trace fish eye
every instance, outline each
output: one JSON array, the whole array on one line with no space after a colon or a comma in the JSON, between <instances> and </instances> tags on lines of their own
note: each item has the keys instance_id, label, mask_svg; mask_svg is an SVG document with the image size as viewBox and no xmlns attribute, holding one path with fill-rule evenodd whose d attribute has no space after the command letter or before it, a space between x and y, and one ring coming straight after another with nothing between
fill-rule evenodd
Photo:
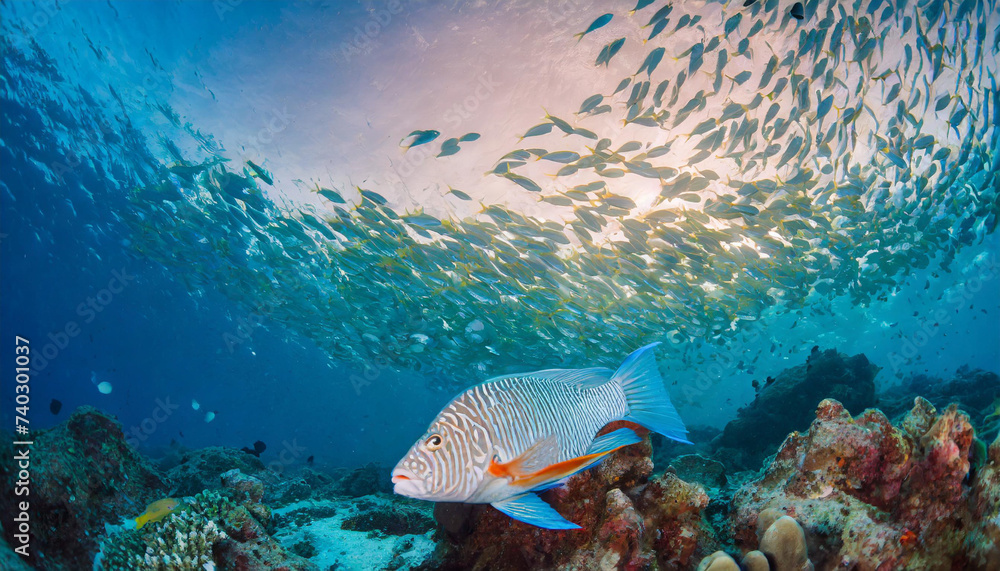
<instances>
[{"instance_id":1,"label":"fish eye","mask_svg":"<svg viewBox=\"0 0 1000 571\"><path fill-rule=\"evenodd\" d=\"M428 438L425 442L427 448L432 451L437 449L441 447L442 443L442 438L439 434L434 434Z\"/></svg>"}]
</instances>

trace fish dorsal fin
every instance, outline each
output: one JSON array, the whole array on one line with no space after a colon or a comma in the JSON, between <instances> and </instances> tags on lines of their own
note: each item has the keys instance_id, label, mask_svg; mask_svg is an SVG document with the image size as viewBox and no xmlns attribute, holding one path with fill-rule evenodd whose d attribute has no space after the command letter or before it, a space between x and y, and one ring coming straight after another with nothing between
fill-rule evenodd
<instances>
[{"instance_id":1,"label":"fish dorsal fin","mask_svg":"<svg viewBox=\"0 0 1000 571\"><path fill-rule=\"evenodd\" d=\"M493 459L488 468L489 473L497 477L506 477L513 480L528 474L534 473L558 461L560 450L558 438L555 433L545 438L541 438L521 454L507 462L500 463Z\"/></svg>"},{"instance_id":2,"label":"fish dorsal fin","mask_svg":"<svg viewBox=\"0 0 1000 571\"><path fill-rule=\"evenodd\" d=\"M492 503L495 508L512 518L529 524L548 529L578 529L581 527L562 517L556 510L546 503L536 493L527 493Z\"/></svg>"},{"instance_id":3,"label":"fish dorsal fin","mask_svg":"<svg viewBox=\"0 0 1000 571\"><path fill-rule=\"evenodd\" d=\"M510 378L530 378L553 381L563 383L584 389L588 389L603 385L610 381L615 371L602 367L580 369L549 369L526 373L522 373L502 376L489 380L493 381Z\"/></svg>"}]
</instances>

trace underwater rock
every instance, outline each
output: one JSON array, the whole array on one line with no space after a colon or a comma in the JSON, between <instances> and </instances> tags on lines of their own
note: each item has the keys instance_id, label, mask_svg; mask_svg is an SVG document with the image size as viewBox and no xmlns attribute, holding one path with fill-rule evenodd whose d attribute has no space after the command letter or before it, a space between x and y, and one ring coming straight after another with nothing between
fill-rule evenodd
<instances>
[{"instance_id":1,"label":"underwater rock","mask_svg":"<svg viewBox=\"0 0 1000 571\"><path fill-rule=\"evenodd\" d=\"M241 504L243 508L250 512L254 518L266 527L270 524L272 513L269 507L261 503L264 495L264 484L260 479L245 474L235 469L222 474L220 478L224 487L232 492L235 501Z\"/></svg>"},{"instance_id":2,"label":"underwater rock","mask_svg":"<svg viewBox=\"0 0 1000 571\"><path fill-rule=\"evenodd\" d=\"M688 438L693 444L679 442L655 433L651 434L651 440L653 447L653 462L660 469L666 467L672 459L682 455L691 454L697 454L703 457L711 456L714 448L709 444L722 433L721 428L702 425L688 426Z\"/></svg>"},{"instance_id":3,"label":"underwater rock","mask_svg":"<svg viewBox=\"0 0 1000 571\"><path fill-rule=\"evenodd\" d=\"M720 462L694 454L688 454L676 458L670 462L670 468L684 481L698 483L708 488L722 488L727 482L725 466Z\"/></svg>"},{"instance_id":4,"label":"underwater rock","mask_svg":"<svg viewBox=\"0 0 1000 571\"><path fill-rule=\"evenodd\" d=\"M647 437L642 443L624 448L612 454L599 466L571 477L565 485L544 493L542 497L566 518L581 526L580 530L555 531L543 529L514 520L488 506L436 507L435 517L447 531L447 541L438 564L445 569L644 569L656 565L662 568L694 568L694 562L719 546L702 516L710 500L700 485L686 483L670 472L652 478L651 444ZM613 430L623 424L614 423L604 430Z\"/></svg>"},{"instance_id":5,"label":"underwater rock","mask_svg":"<svg viewBox=\"0 0 1000 571\"><path fill-rule=\"evenodd\" d=\"M257 503L261 502L264 495L264 485L262 481L255 477L244 474L238 469L233 469L222 474L220 477L223 487L230 489L240 494L246 499Z\"/></svg>"},{"instance_id":6,"label":"underwater rock","mask_svg":"<svg viewBox=\"0 0 1000 571\"><path fill-rule=\"evenodd\" d=\"M307 499L332 499L343 497L342 488L343 477L356 471L340 470L339 477L308 467L301 467L297 472L291 473L286 472L283 476L267 486L265 492L265 502L275 506L283 506Z\"/></svg>"},{"instance_id":7,"label":"underwater rock","mask_svg":"<svg viewBox=\"0 0 1000 571\"><path fill-rule=\"evenodd\" d=\"M209 447L187 452L183 455L179 464L168 470L167 474L176 486L175 495L193 495L204 490L215 489L222 487L221 475L235 469L245 474L260 475L265 472L265 466L259 458L236 449L221 447Z\"/></svg>"},{"instance_id":8,"label":"underwater rock","mask_svg":"<svg viewBox=\"0 0 1000 571\"><path fill-rule=\"evenodd\" d=\"M301 477L283 480L276 485L266 496L269 500L276 505L281 506L310 498L314 493L314 489L305 478Z\"/></svg>"},{"instance_id":9,"label":"underwater rock","mask_svg":"<svg viewBox=\"0 0 1000 571\"><path fill-rule=\"evenodd\" d=\"M926 375L917 375L907 378L902 384L887 387L886 391L878 396L879 406L891 419L901 416L908 411L914 398L918 396L925 398L936 407L944 407L951 403L957 403L960 409L967 413L980 435L991 438L1000 431L1000 377L996 373L979 369L972 369L966 365L958 368L953 378L948 380Z\"/></svg>"},{"instance_id":10,"label":"underwater rock","mask_svg":"<svg viewBox=\"0 0 1000 571\"><path fill-rule=\"evenodd\" d=\"M389 535L418 535L426 533L435 528L435 522L424 507L419 507L403 502L394 502L390 505L378 504L371 502L363 502L358 504L359 513L345 518L341 525L341 529L355 531L376 531Z\"/></svg>"},{"instance_id":11,"label":"underwater rock","mask_svg":"<svg viewBox=\"0 0 1000 571\"><path fill-rule=\"evenodd\" d=\"M952 406L939 415L928 402L919 399L900 427L893 426L880 410L868 410L854 418L835 400L827 399L820 403L808 432L790 434L760 479L744 486L734 495L731 525L735 543L746 551L764 546L764 540L752 531L765 529L779 515L789 515L804 527L810 556L817 568L953 568L952 564L977 569L976 562L991 557L985 552L977 559L966 539L966 529L981 529L985 538L991 532L981 524L983 516L970 511L970 498L984 498L982 509L986 513L996 486L988 482L997 463L984 466L971 489L967 484L974 431L967 417Z\"/></svg>"},{"instance_id":12,"label":"underwater rock","mask_svg":"<svg viewBox=\"0 0 1000 571\"><path fill-rule=\"evenodd\" d=\"M650 541L658 556L661 566L667 568L686 568L704 554L719 547L712 531L703 520L702 516L709 503L709 498L700 485L687 483L670 473L664 473L651 481L642 491L639 502L640 508L646 516L645 525Z\"/></svg>"},{"instance_id":13,"label":"underwater rock","mask_svg":"<svg viewBox=\"0 0 1000 571\"><path fill-rule=\"evenodd\" d=\"M220 569L226 570L249 571L282 570L314 570L319 568L307 560L286 549L267 532L266 525L272 516L269 508L252 500L245 499L242 505L235 506L221 514L222 529L228 534L228 538L224 539L216 544L213 550L214 558ZM236 476L236 482L246 482ZM267 519L261 520L265 513Z\"/></svg>"},{"instance_id":14,"label":"underwater rock","mask_svg":"<svg viewBox=\"0 0 1000 571\"><path fill-rule=\"evenodd\" d=\"M125 514L138 515L145 505L166 496L170 488L165 477L127 443L120 422L91 407L85 406L78 409L64 422L51 429L35 431L30 454L35 459L31 467L32 566L49 570L79 569L82 562L90 562L98 550L98 538L104 530L105 523L116 522ZM16 477L14 453L8 448L0 462L0 513L16 514L13 487ZM14 546L13 528L4 525L4 538ZM14 437L6 437L5 442L13 442Z\"/></svg>"},{"instance_id":15,"label":"underwater rock","mask_svg":"<svg viewBox=\"0 0 1000 571\"><path fill-rule=\"evenodd\" d=\"M377 493L392 493L391 469L376 463L370 463L362 467L350 470L343 469L337 474L339 478L332 491L336 495L352 497L360 497Z\"/></svg>"},{"instance_id":16,"label":"underwater rock","mask_svg":"<svg viewBox=\"0 0 1000 571\"><path fill-rule=\"evenodd\" d=\"M736 418L727 424L722 434L712 442L717 451L712 455L739 469L758 469L763 459L774 451L790 431L807 429L812 418L816 405L826 398L836 399L851 409L858 410L875 406L875 376L879 369L862 354L849 357L831 348L825 351L814 350L805 364L787 369L765 383L754 401L739 411Z\"/></svg>"},{"instance_id":17,"label":"underwater rock","mask_svg":"<svg viewBox=\"0 0 1000 571\"><path fill-rule=\"evenodd\" d=\"M433 569L436 530L432 516L432 504L403 497L379 494L367 497L312 500L276 509L274 518L276 530L274 536L285 548L296 554L306 556L322 569Z\"/></svg>"}]
</instances>

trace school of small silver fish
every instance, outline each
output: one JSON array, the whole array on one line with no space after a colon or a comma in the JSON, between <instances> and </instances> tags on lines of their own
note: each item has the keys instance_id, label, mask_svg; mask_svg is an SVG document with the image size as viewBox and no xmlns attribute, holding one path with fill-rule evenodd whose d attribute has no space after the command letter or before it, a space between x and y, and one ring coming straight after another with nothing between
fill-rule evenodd
<instances>
[{"instance_id":1,"label":"school of small silver fish","mask_svg":"<svg viewBox=\"0 0 1000 571\"><path fill-rule=\"evenodd\" d=\"M542 220L490 202L468 218L439 218L419 209L401 209L374 190L315 188L330 208L279 208L263 196L258 183L273 184L268 172L253 162L240 174L221 163L189 164L178 154L159 185L135 190L134 248L173 267L194 288L213 281L229 296L310 338L335 359L420 371L443 386L457 387L508 371L513 364L532 368L611 362L642 342L699 339L722 345L752 321L845 295L860 306L885 297L913 270L949 262L961 246L978 242L996 229L1000 180L1000 87L1000 17L995 0L816 0L800 3L742 0L698 6L700 15L687 14L685 3L644 2L597 11L589 28L576 36L577 53L605 73L616 73L627 50L643 50L614 91L588 97L573 116L542 115L484 175L509 180L510 193L531 193L559 214ZM440 145L434 124L401 135L401 147ZM639 20L640 31L602 45L592 38L630 20ZM451 155L475 136L446 141L439 152ZM472 201L470 189L449 189L448 200Z\"/></svg>"}]
</instances>

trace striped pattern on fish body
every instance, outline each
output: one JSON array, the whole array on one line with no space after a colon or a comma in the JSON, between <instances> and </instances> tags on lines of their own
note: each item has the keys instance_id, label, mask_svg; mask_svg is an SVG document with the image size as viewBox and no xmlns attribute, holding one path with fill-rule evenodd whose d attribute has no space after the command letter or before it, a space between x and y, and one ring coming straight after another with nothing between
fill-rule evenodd
<instances>
[{"instance_id":1,"label":"striped pattern on fish body","mask_svg":"<svg viewBox=\"0 0 1000 571\"><path fill-rule=\"evenodd\" d=\"M451 403L441 414L438 422L455 421L469 427L478 425L488 435L493 454L489 455L499 463L506 463L521 455L537 442L552 435L556 435L557 449L552 456L553 463L566 461L585 454L598 431L612 421L628 415L628 406L621 388L609 382L589 389L543 376L526 375L499 379L482 384L468 391ZM612 370L600 369L609 381ZM473 500L494 501L488 498L474 495Z\"/></svg>"},{"instance_id":2,"label":"striped pattern on fish body","mask_svg":"<svg viewBox=\"0 0 1000 571\"><path fill-rule=\"evenodd\" d=\"M563 519L533 493L557 485L575 473L591 468L616 449L642 441L631 428L623 428L598 437L597 432L614 420L628 420L685 443L686 430L669 399L652 352L653 343L632 353L617 371L604 368L569 370L549 370L495 378L464 391L444 408L393 471L395 493L426 500L491 504L514 518L551 529L571 529L577 526Z\"/></svg>"},{"instance_id":3,"label":"striped pattern on fish body","mask_svg":"<svg viewBox=\"0 0 1000 571\"><path fill-rule=\"evenodd\" d=\"M610 380L612 371L608 369L585 369L577 371L552 370L494 379L469 389L446 406L429 428L425 440L436 434L457 446L458 454L446 456L442 463L428 457L409 469L429 469L431 474L431 489L440 490L454 500L475 503L489 503L495 500L481 484L486 477L498 478L488 473L491 462L505 463L521 455L537 442L552 435L556 436L556 446L547 459L553 463L584 455L599 429L613 420L624 417L629 411L621 388L609 383L589 388L565 382L566 373L593 373L595 377Z\"/></svg>"}]
</instances>

